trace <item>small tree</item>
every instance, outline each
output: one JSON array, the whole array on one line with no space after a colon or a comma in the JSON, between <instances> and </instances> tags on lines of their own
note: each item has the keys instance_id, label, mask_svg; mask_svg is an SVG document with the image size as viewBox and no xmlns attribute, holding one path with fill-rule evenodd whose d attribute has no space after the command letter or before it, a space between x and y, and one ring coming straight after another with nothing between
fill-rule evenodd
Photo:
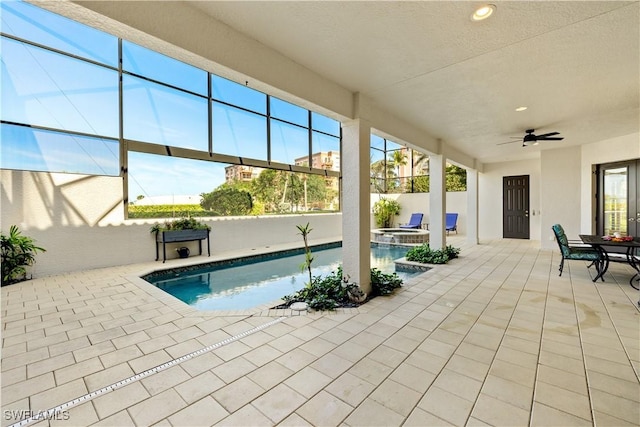
<instances>
[{"instance_id":1,"label":"small tree","mask_svg":"<svg viewBox=\"0 0 640 427\"><path fill-rule=\"evenodd\" d=\"M312 230L308 222L305 226L299 225L296 226L300 232L299 234L302 235L304 243L305 249L305 261L301 265L301 272L308 268L309 280L309 287L313 282L311 266L313 258L310 248L308 244L308 235Z\"/></svg>"},{"instance_id":2,"label":"small tree","mask_svg":"<svg viewBox=\"0 0 640 427\"><path fill-rule=\"evenodd\" d=\"M400 210L400 205L397 201L385 198L381 198L380 200L374 203L373 210L374 216L378 227L384 228L388 228L392 226L393 222L393 217L399 214Z\"/></svg>"}]
</instances>

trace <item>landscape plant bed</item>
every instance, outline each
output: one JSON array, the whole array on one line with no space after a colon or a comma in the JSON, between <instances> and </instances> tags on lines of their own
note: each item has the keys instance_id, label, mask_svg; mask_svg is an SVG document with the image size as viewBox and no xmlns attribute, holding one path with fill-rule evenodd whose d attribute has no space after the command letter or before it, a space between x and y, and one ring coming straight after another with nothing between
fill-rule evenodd
<instances>
[{"instance_id":1,"label":"landscape plant bed","mask_svg":"<svg viewBox=\"0 0 640 427\"><path fill-rule=\"evenodd\" d=\"M448 245L444 249L432 250L428 243L426 243L409 250L406 255L406 260L414 263L429 264L446 264L450 260L458 257L461 249Z\"/></svg>"},{"instance_id":2,"label":"landscape plant bed","mask_svg":"<svg viewBox=\"0 0 640 427\"><path fill-rule=\"evenodd\" d=\"M371 268L371 280L372 292L368 295L362 294L357 284L349 282L349 278L343 278L342 266L338 270L324 277L317 276L312 278L312 282L294 294L283 297L284 303L272 308L279 309L289 309L294 302L306 302L309 308L317 310L333 310L337 308L352 308L357 307L378 296L391 294L394 290L402 286L402 280L396 273L384 273L375 268Z\"/></svg>"}]
</instances>

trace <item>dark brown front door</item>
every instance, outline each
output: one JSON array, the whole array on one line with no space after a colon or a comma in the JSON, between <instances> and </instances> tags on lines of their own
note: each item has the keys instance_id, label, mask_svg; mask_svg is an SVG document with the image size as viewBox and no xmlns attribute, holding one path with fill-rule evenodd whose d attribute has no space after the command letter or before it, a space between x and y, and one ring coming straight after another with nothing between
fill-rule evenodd
<instances>
[{"instance_id":1,"label":"dark brown front door","mask_svg":"<svg viewBox=\"0 0 640 427\"><path fill-rule=\"evenodd\" d=\"M530 239L529 205L529 175L517 176L503 177L503 238L507 238Z\"/></svg>"}]
</instances>

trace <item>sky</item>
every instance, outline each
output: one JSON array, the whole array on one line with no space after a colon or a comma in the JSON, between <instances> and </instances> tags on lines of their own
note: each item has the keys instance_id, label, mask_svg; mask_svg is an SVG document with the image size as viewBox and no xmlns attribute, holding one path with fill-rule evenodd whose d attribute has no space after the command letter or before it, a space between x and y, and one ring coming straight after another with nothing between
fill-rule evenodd
<instances>
[{"instance_id":1,"label":"sky","mask_svg":"<svg viewBox=\"0 0 640 427\"><path fill-rule=\"evenodd\" d=\"M81 61L8 38L2 37L2 86L0 118L5 121L47 128L41 129L3 124L0 164L3 168L90 174L119 175L119 141L118 38L23 2L1 2L2 32L78 56L100 64ZM127 139L204 151L209 151L208 121L209 115L207 96L209 74L197 68L125 41L123 45L123 70L133 74L123 74L123 137ZM213 105L213 152L267 161L266 108L266 94L213 75L212 94L217 101ZM189 160L131 152L128 153L129 196L188 195L209 192L224 182L226 164ZM308 131L283 122L271 121L271 160L290 164L309 153ZM276 98L271 98L271 116L309 127L309 111ZM340 123L313 112L311 120L315 129L339 135ZM312 151L339 150L339 139L315 134ZM87 135L60 134L47 129L77 132ZM163 86L147 79L160 81L171 86Z\"/></svg>"}]
</instances>

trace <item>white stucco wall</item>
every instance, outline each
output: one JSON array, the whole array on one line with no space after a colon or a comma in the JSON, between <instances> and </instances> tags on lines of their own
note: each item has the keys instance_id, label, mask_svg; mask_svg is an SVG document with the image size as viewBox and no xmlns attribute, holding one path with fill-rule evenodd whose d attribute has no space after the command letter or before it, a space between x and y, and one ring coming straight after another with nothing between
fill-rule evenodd
<instances>
[{"instance_id":1,"label":"white stucco wall","mask_svg":"<svg viewBox=\"0 0 640 427\"><path fill-rule=\"evenodd\" d=\"M35 265L29 270L35 277L93 268L153 261L155 257L154 236L149 232L151 225L163 221L147 220L124 220L122 205L122 178L0 170L1 205L0 228L6 233L11 225L17 225L24 234L35 239L37 244L48 251L37 255ZM267 246L292 243L303 244L295 225L310 223L313 229L311 239L316 240L339 238L342 232L341 213L331 214L289 215L254 217L228 217L204 219L212 228L210 240L212 254L243 249L261 248ZM176 257L174 249L177 245L189 247L192 254L197 254L197 242L167 245L168 257Z\"/></svg>"},{"instance_id":2,"label":"white stucco wall","mask_svg":"<svg viewBox=\"0 0 640 427\"><path fill-rule=\"evenodd\" d=\"M408 223L412 213L424 213L423 222L429 224L429 208L430 204L429 193L403 193L401 194L386 194L382 195L376 194L371 194L371 209L373 205L381 196L398 201L401 207L400 213L394 221L395 224ZM446 192L446 212L457 212L459 215L457 224L458 234L464 234L466 229L467 211L467 192ZM372 228L376 226L375 219L372 214L371 219Z\"/></svg>"},{"instance_id":3,"label":"white stucco wall","mask_svg":"<svg viewBox=\"0 0 640 427\"><path fill-rule=\"evenodd\" d=\"M540 216L541 222L541 247L553 249L557 247L551 227L557 223L562 225L569 239L577 239L580 232L580 190L582 185L581 178L581 151L579 146L558 149L541 151L541 186L544 190L540 193L542 215Z\"/></svg>"}]
</instances>

